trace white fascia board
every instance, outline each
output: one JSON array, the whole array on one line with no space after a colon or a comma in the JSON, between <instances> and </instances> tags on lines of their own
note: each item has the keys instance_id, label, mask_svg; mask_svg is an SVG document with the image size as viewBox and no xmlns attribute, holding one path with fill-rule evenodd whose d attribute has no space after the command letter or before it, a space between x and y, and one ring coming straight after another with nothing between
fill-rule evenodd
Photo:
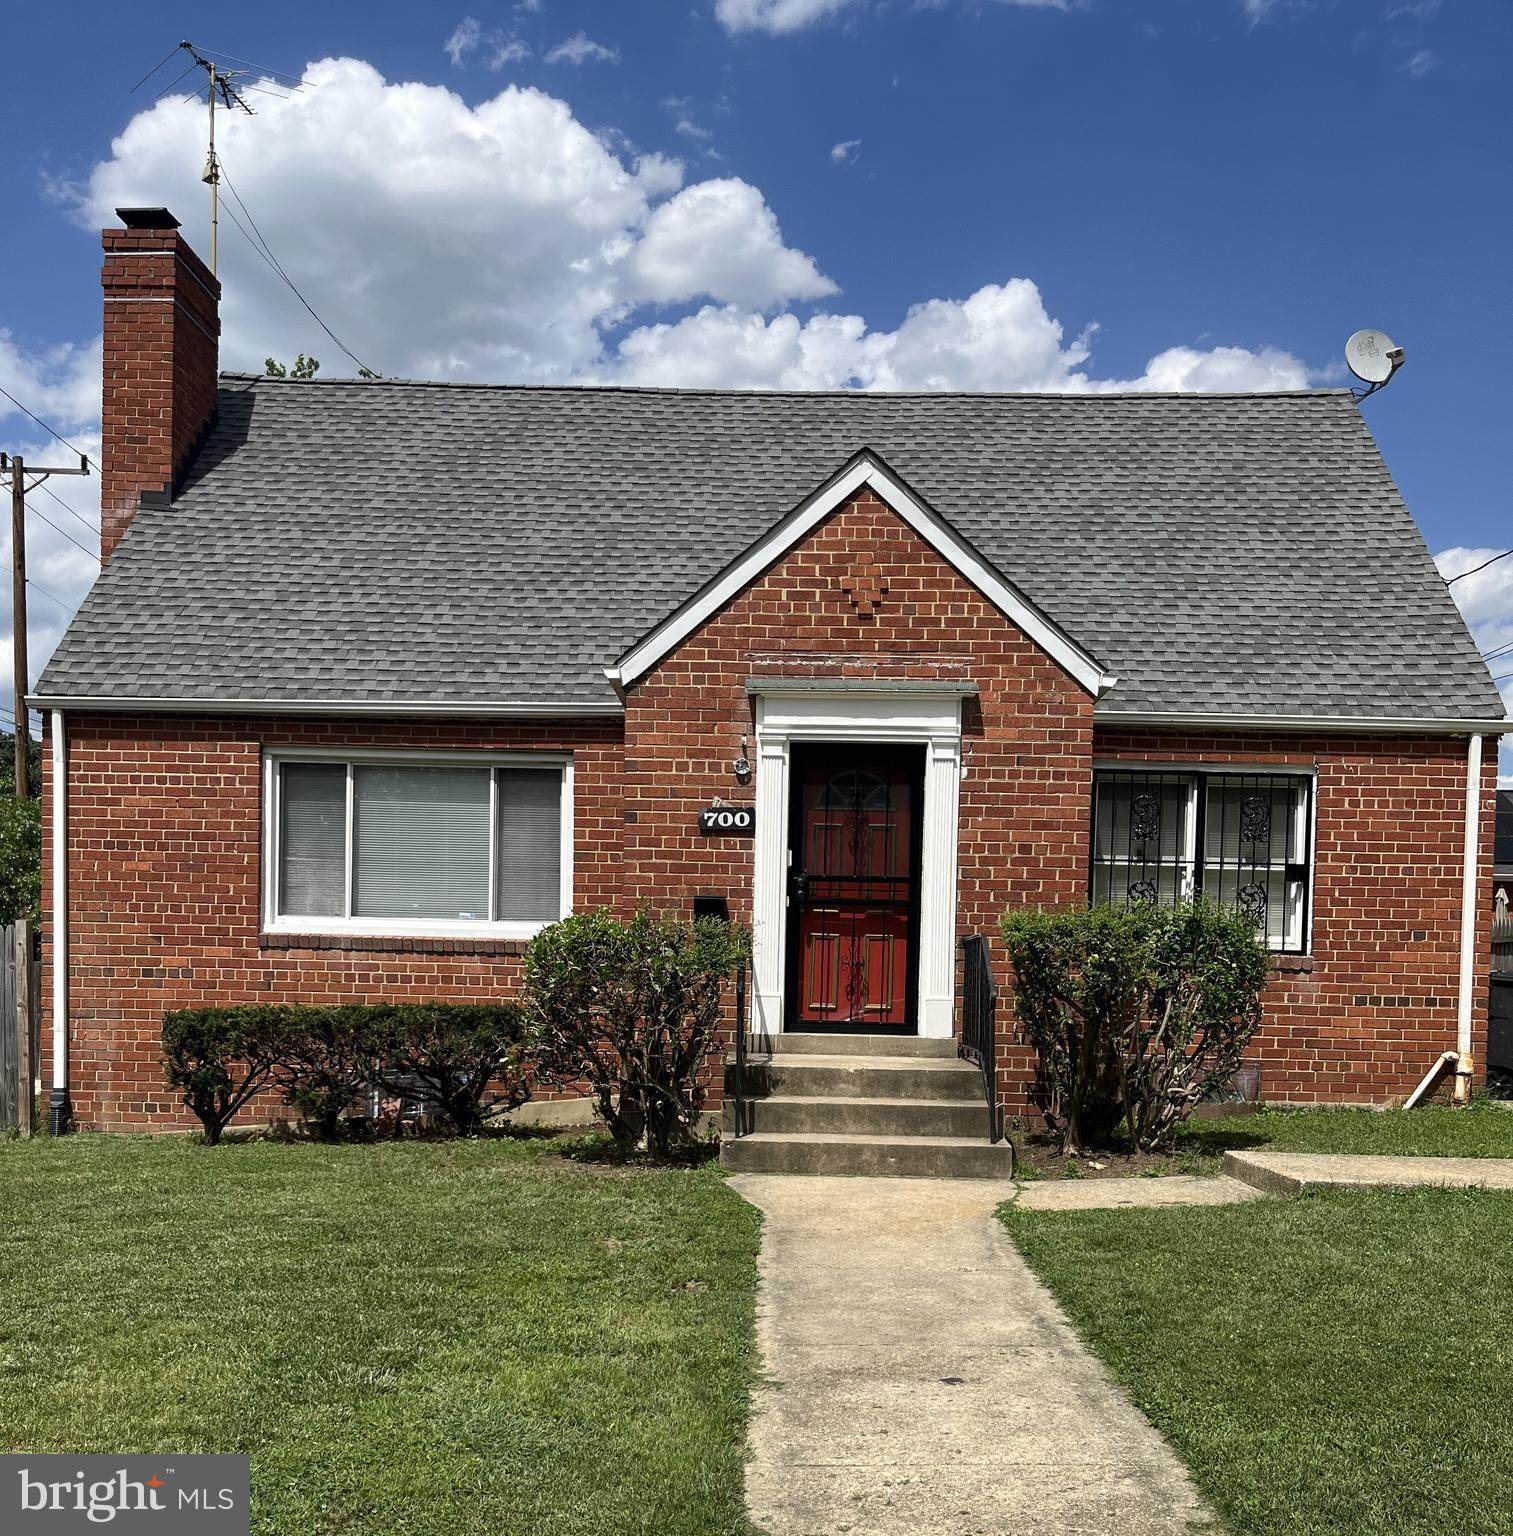
<instances>
[{"instance_id":1,"label":"white fascia board","mask_svg":"<svg viewBox=\"0 0 1513 1536\"><path fill-rule=\"evenodd\" d=\"M605 675L619 689L634 682L755 580L760 573L800 541L840 505L864 486L873 490L914 531L1095 698L1111 689L1118 680L1011 586L943 521L906 491L872 456L863 453L835 479L813 494L735 562L621 658Z\"/></svg>"},{"instance_id":2,"label":"white fascia board","mask_svg":"<svg viewBox=\"0 0 1513 1536\"><path fill-rule=\"evenodd\" d=\"M1332 733L1395 733L1399 734L1494 735L1513 732L1513 719L1300 715L1253 713L1094 711L1094 726L1165 727L1191 729L1214 728L1248 730L1313 730Z\"/></svg>"},{"instance_id":3,"label":"white fascia board","mask_svg":"<svg viewBox=\"0 0 1513 1536\"><path fill-rule=\"evenodd\" d=\"M26 700L31 709L103 712L306 715L381 717L521 718L592 718L622 716L624 707L617 702L579 703L565 702L519 703L500 701L440 701L292 700L241 698L194 698L143 696L58 696L32 695Z\"/></svg>"}]
</instances>

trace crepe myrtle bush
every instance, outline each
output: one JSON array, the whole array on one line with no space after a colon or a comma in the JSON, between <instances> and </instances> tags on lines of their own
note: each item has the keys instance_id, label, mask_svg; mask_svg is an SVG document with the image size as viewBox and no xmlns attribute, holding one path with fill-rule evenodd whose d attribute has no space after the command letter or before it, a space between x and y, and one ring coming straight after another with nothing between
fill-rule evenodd
<instances>
[{"instance_id":1,"label":"crepe myrtle bush","mask_svg":"<svg viewBox=\"0 0 1513 1536\"><path fill-rule=\"evenodd\" d=\"M707 1089L707 1060L721 1043L726 1000L750 952L746 929L713 916L685 922L644 909L624 920L602 909L566 918L543 929L531 942L526 955L523 998L540 1078L564 1084L587 1082L610 1133L623 1148L644 1145L655 1157L667 1157L694 1141Z\"/></svg>"},{"instance_id":2,"label":"crepe myrtle bush","mask_svg":"<svg viewBox=\"0 0 1513 1536\"><path fill-rule=\"evenodd\" d=\"M182 1010L165 1015L162 1038L167 1079L202 1123L207 1143L215 1145L233 1116L262 1088L275 1089L322 1138L336 1136L342 1116L366 1087L392 1097L422 1100L445 1127L459 1134L477 1134L491 1116L519 1107L531 1093L519 1006L445 1003L260 1006Z\"/></svg>"},{"instance_id":3,"label":"crepe myrtle bush","mask_svg":"<svg viewBox=\"0 0 1513 1536\"><path fill-rule=\"evenodd\" d=\"M1057 911L1022 909L1005 913L1001 926L1013 970L1018 1023L1038 1056L1042 1108L1065 1149L1104 1145L1122 1135L1133 1147L1147 1151L1164 1145L1200 1099L1233 1076L1262 1019L1260 995L1269 974L1269 957L1251 917L1210 900L1165 905L1143 904Z\"/></svg>"}]
</instances>

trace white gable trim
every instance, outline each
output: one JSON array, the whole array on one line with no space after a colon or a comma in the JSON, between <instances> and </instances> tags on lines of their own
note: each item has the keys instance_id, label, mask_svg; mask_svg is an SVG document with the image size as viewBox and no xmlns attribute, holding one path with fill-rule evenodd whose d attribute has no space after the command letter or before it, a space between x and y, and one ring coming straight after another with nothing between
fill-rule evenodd
<instances>
[{"instance_id":1,"label":"white gable trim","mask_svg":"<svg viewBox=\"0 0 1513 1536\"><path fill-rule=\"evenodd\" d=\"M757 578L760 573L794 546L846 500L865 486L879 496L901 519L1095 698L1114 686L1117 679L1022 596L957 535L947 523L909 493L879 461L864 452L837 477L810 496L685 605L673 613L605 673L618 690L634 682Z\"/></svg>"}]
</instances>

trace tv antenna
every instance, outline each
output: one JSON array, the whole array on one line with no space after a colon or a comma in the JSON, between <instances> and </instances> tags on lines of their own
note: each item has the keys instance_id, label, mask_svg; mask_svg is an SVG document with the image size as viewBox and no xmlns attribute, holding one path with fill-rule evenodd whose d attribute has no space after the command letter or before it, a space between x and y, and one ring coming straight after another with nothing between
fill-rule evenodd
<instances>
[{"instance_id":1,"label":"tv antenna","mask_svg":"<svg viewBox=\"0 0 1513 1536\"><path fill-rule=\"evenodd\" d=\"M1345 344L1345 360L1352 373L1368 387L1354 392L1357 401L1363 400L1387 385L1404 362L1406 354L1383 331L1364 328L1351 335Z\"/></svg>"},{"instance_id":2,"label":"tv antenna","mask_svg":"<svg viewBox=\"0 0 1513 1536\"><path fill-rule=\"evenodd\" d=\"M209 83L208 93L209 125L207 160L201 179L211 190L210 254L209 267L212 275L217 275L218 235L218 189L221 173L215 145L215 125L218 99L227 110L239 109L249 115L255 115L253 109L245 100L234 82L245 72L221 69L213 60L205 57L189 41L182 41L179 47L190 55L193 63L206 71Z\"/></svg>"}]
</instances>

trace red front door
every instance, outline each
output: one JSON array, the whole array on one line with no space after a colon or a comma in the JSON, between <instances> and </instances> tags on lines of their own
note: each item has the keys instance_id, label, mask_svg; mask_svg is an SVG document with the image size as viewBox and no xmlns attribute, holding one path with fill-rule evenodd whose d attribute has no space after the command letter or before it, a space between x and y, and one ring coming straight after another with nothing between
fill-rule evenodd
<instances>
[{"instance_id":1,"label":"red front door","mask_svg":"<svg viewBox=\"0 0 1513 1536\"><path fill-rule=\"evenodd\" d=\"M790 856L789 985L791 1025L798 1028L903 1031L915 1026L918 859L918 813L923 763L923 748L860 744L794 746Z\"/></svg>"}]
</instances>

